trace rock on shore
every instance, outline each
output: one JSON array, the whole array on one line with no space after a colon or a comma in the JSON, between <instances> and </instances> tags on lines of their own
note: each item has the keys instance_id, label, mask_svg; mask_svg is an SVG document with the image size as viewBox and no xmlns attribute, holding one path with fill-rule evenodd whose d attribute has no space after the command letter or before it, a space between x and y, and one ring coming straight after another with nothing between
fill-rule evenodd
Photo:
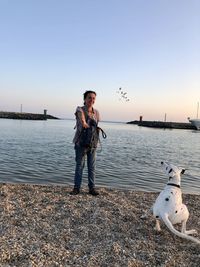
<instances>
[{"instance_id":1,"label":"rock on shore","mask_svg":"<svg viewBox=\"0 0 200 267\"><path fill-rule=\"evenodd\" d=\"M49 266L112 267L159 266L167 267L178 266L199 266L200 260L200 246L171 234L165 226L161 224L162 232L158 234L154 229L155 223L153 218L149 211L158 193L137 192L132 190L119 190L99 188L100 195L96 197L88 195L86 187L78 196L70 196L71 187L27 185L21 184L14 185L8 184L0 184L0 266L18 266L22 267L32 266L51 267ZM200 212L199 207L200 195L183 195L183 199L190 211L190 216L187 227L188 229L195 228L200 234Z\"/></svg>"}]
</instances>

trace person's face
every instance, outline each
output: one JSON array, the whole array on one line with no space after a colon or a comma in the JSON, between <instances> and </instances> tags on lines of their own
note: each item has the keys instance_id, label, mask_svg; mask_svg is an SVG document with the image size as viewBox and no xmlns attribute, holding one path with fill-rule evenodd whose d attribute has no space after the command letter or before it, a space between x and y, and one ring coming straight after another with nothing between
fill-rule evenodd
<instances>
[{"instance_id":1,"label":"person's face","mask_svg":"<svg viewBox=\"0 0 200 267\"><path fill-rule=\"evenodd\" d=\"M93 93L89 93L86 98L85 101L86 106L90 107L94 105L96 99L96 95Z\"/></svg>"}]
</instances>

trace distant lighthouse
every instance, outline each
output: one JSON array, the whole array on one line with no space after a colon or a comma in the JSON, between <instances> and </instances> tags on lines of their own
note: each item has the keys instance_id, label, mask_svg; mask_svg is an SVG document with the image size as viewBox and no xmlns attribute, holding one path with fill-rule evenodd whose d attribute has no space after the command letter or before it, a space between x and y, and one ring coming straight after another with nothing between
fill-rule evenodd
<instances>
[{"instance_id":1,"label":"distant lighthouse","mask_svg":"<svg viewBox=\"0 0 200 267\"><path fill-rule=\"evenodd\" d=\"M47 119L47 109L44 109L44 118Z\"/></svg>"}]
</instances>

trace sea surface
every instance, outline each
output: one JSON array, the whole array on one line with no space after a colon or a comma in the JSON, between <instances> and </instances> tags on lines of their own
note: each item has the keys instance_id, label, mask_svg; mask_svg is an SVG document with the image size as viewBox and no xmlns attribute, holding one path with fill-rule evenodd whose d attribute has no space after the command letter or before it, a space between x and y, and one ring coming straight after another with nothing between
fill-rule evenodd
<instances>
[{"instance_id":1,"label":"sea surface","mask_svg":"<svg viewBox=\"0 0 200 267\"><path fill-rule=\"evenodd\" d=\"M156 129L141 127L124 123L101 122L99 126L104 129L107 135L107 139L101 139L101 145L97 151L97 156L96 185L115 188L141 190L139 191L157 192L163 189L168 180L161 166L160 162L165 160L181 167L186 168L186 172L182 177L182 189L184 193L200 194L200 131L188 130L170 130ZM75 120L58 120L34 121L0 119L0 182L7 183L57 184L58 185L73 185L75 164L74 153L74 147L72 141L75 132L74 128ZM83 178L83 185L87 186L87 168L85 167Z\"/></svg>"}]
</instances>

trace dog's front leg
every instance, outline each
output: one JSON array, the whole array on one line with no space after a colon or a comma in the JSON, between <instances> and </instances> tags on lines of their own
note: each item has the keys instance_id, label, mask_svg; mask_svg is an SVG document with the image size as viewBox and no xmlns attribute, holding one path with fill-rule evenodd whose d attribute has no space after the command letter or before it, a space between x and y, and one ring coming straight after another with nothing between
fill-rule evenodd
<instances>
[{"instance_id":1,"label":"dog's front leg","mask_svg":"<svg viewBox=\"0 0 200 267\"><path fill-rule=\"evenodd\" d=\"M159 232L161 231L160 224L160 222L157 218L156 221L155 230Z\"/></svg>"},{"instance_id":2,"label":"dog's front leg","mask_svg":"<svg viewBox=\"0 0 200 267\"><path fill-rule=\"evenodd\" d=\"M186 221L182 221L182 223L181 232L184 233L186 232Z\"/></svg>"},{"instance_id":3,"label":"dog's front leg","mask_svg":"<svg viewBox=\"0 0 200 267\"><path fill-rule=\"evenodd\" d=\"M181 232L188 235L193 234L197 234L197 231L193 229L191 230L186 230L186 223L187 221L186 220L182 222L182 225Z\"/></svg>"}]
</instances>

